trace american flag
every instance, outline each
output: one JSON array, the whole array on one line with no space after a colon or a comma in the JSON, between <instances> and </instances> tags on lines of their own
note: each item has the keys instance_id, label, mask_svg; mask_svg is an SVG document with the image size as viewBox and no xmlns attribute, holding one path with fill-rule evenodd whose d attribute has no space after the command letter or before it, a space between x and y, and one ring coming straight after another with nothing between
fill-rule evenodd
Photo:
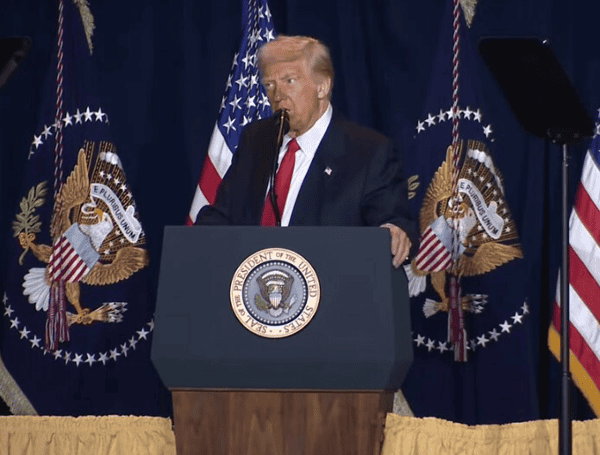
<instances>
[{"instance_id":1,"label":"american flag","mask_svg":"<svg viewBox=\"0 0 600 455\"><path fill-rule=\"evenodd\" d=\"M215 124L206 157L186 224L193 225L200 210L203 206L214 203L218 187L231 162L232 157L236 150L243 127L252 121L270 116L271 108L265 91L260 83L257 62L257 50L261 45L274 39L275 32L270 11L266 0L243 0L242 27L242 38L239 50L234 56L232 68L227 81L217 120Z\"/></svg>"},{"instance_id":2,"label":"american flag","mask_svg":"<svg viewBox=\"0 0 600 455\"><path fill-rule=\"evenodd\" d=\"M586 397L596 415L600 415L600 291L600 134L600 116L595 134L585 158L582 173L569 223L569 256L570 350L571 371L573 380ZM553 319L549 333L549 346L552 353L560 360L560 276L559 276L553 314Z\"/></svg>"}]
</instances>

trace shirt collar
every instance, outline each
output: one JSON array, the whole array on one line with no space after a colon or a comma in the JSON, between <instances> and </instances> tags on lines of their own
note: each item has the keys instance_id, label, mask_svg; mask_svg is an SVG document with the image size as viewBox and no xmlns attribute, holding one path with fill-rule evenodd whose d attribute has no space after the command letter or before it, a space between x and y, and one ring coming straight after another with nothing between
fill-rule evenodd
<instances>
[{"instance_id":1,"label":"shirt collar","mask_svg":"<svg viewBox=\"0 0 600 455\"><path fill-rule=\"evenodd\" d=\"M310 129L300 136L296 137L298 144L300 147L300 151L310 157L314 156L319 145L328 128L332 118L333 110L331 103L329 103L328 107L324 113L315 123ZM287 133L284 137L283 146L283 150L287 149L287 145L291 138Z\"/></svg>"}]
</instances>

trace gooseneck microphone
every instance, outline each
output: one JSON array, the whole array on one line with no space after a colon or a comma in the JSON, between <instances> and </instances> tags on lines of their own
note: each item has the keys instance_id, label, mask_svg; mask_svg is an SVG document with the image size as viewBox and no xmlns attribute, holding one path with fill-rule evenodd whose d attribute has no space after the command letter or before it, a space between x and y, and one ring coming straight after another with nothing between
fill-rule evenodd
<instances>
[{"instance_id":1,"label":"gooseneck microphone","mask_svg":"<svg viewBox=\"0 0 600 455\"><path fill-rule=\"evenodd\" d=\"M275 181L278 168L278 159L284 136L289 130L289 117L287 109L282 109L275 112L273 116L278 133L277 136L275 148L275 152L273 156L273 161L269 183L270 188L269 195L270 202L272 206L277 226L281 226L281 214L278 207Z\"/></svg>"}]
</instances>

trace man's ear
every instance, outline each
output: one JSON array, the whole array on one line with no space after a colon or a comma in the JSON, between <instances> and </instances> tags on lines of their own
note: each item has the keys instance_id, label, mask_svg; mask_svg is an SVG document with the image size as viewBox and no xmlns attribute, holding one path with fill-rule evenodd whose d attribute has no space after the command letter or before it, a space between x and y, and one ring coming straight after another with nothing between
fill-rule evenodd
<instances>
[{"instance_id":1,"label":"man's ear","mask_svg":"<svg viewBox=\"0 0 600 455\"><path fill-rule=\"evenodd\" d=\"M321 82L319 84L317 88L317 94L319 99L324 99L329 97L329 95L331 88L331 79L329 78L323 78Z\"/></svg>"}]
</instances>

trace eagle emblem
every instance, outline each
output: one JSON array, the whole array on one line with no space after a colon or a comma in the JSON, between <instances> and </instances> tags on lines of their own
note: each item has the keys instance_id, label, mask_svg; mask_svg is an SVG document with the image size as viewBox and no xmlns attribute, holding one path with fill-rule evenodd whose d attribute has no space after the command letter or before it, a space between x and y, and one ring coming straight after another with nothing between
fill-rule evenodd
<instances>
[{"instance_id":1,"label":"eagle emblem","mask_svg":"<svg viewBox=\"0 0 600 455\"><path fill-rule=\"evenodd\" d=\"M320 284L316 272L307 260L294 251L281 248L267 248L254 253L244 260L233 275L230 290L230 298L232 310L239 322L249 331L259 336L267 338L283 338L293 335L307 326L314 316L318 308L320 299Z\"/></svg>"},{"instance_id":2,"label":"eagle emblem","mask_svg":"<svg viewBox=\"0 0 600 455\"><path fill-rule=\"evenodd\" d=\"M423 199L420 215L420 226L421 240L419 252L410 264L405 267L409 280L409 293L412 298L425 291L428 277L440 300L426 299L423 310L426 317L430 317L440 311L448 312L449 304L446 281L447 271L453 262L453 258L458 257L458 275L468 277L487 273L514 259L523 257L515 224L505 200L503 182L500 172L495 167L485 144L471 139L467 144L466 156L459 172L456 192L452 189L453 147L448 147L445 160L435 173ZM478 313L482 311L488 295L478 294L468 294L461 297L462 310ZM463 144L461 140L458 163L463 158Z\"/></svg>"},{"instance_id":3,"label":"eagle emblem","mask_svg":"<svg viewBox=\"0 0 600 455\"><path fill-rule=\"evenodd\" d=\"M37 243L36 235L41 232L41 223L34 210L45 205L47 191L44 182L31 189L28 196L21 201L21 210L13 224L14 234L23 250L19 263L29 251L46 266L30 268L24 277L23 293L38 311L48 311L51 282L59 280L65 282L65 297L75 312L66 311L68 325L77 324L89 325L95 322L121 322L126 308L126 302L108 302L95 309L86 308L86 304L81 299L80 286L107 286L127 279L149 263L147 251L142 246L146 241L141 225L138 221L132 196L126 184L123 170L113 143L100 142L93 169L91 165L96 143L85 141L77 156L77 162L58 193L50 228L54 246Z\"/></svg>"},{"instance_id":4,"label":"eagle emblem","mask_svg":"<svg viewBox=\"0 0 600 455\"><path fill-rule=\"evenodd\" d=\"M277 317L284 313L288 314L290 310L296 302L296 296L290 297L294 280L293 276L285 271L276 269L264 273L257 278L257 282L260 292L255 295L255 305L259 310L268 312L272 316Z\"/></svg>"}]
</instances>

